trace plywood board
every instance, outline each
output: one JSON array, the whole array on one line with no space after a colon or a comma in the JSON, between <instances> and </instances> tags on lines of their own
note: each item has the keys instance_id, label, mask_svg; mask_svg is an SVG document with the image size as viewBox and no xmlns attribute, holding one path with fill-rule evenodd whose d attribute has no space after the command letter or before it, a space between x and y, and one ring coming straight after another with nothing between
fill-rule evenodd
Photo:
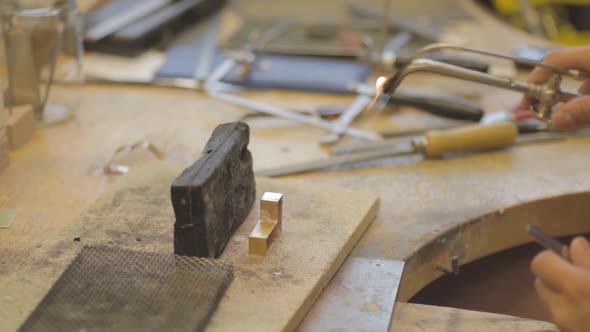
<instances>
[{"instance_id":1,"label":"plywood board","mask_svg":"<svg viewBox=\"0 0 590 332\"><path fill-rule=\"evenodd\" d=\"M375 216L378 208L378 197L372 194L336 189L329 189L286 181L257 178L257 197L266 191L280 192L284 194L283 233L265 258L248 255L248 236L258 217L258 204L228 244L221 258L234 264L235 278L214 315L208 329L212 331L271 331L294 330L320 294ZM90 244L105 244L131 249L168 253L172 253L174 215L170 203L170 184L181 168L164 163L154 163L132 169L112 191L106 194L88 209L55 240L37 252L32 259L4 281L0 286L3 299L0 303L0 313L7 319L2 326L13 330L24 320L82 246Z\"/></svg>"},{"instance_id":2,"label":"plywood board","mask_svg":"<svg viewBox=\"0 0 590 332\"><path fill-rule=\"evenodd\" d=\"M498 332L511 332L515 331L524 332L557 332L558 330L554 325L546 322L525 319L511 316L474 311L452 308L406 303L397 303L393 319L391 332L421 332L425 331L432 332L487 332L491 331Z\"/></svg>"}]
</instances>

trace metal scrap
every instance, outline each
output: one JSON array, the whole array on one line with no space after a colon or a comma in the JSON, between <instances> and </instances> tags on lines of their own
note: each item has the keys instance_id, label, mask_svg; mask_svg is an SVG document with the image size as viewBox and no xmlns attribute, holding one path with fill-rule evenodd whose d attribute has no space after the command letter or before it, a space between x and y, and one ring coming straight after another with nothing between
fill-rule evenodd
<instances>
[{"instance_id":1,"label":"metal scrap","mask_svg":"<svg viewBox=\"0 0 590 332\"><path fill-rule=\"evenodd\" d=\"M117 163L116 159L125 153L126 154L136 150L143 149L147 150L153 154L157 159L162 160L165 158L165 154L153 144L148 141L142 141L132 144L127 144L120 147L116 149L111 158L104 167L104 172L107 174L126 174L129 170L129 166L124 164Z\"/></svg>"}]
</instances>

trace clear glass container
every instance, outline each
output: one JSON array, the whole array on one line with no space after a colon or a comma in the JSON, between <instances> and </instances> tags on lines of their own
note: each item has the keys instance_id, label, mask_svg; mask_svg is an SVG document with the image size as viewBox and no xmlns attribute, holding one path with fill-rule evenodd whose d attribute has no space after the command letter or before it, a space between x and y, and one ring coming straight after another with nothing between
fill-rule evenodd
<instances>
[{"instance_id":1,"label":"clear glass container","mask_svg":"<svg viewBox=\"0 0 590 332\"><path fill-rule=\"evenodd\" d=\"M83 72L82 19L75 0L20 0L4 6L2 10L2 29L6 56L3 65L6 70L0 70L0 81L5 77L8 84L5 95L5 103L10 107L30 103L33 107L38 123L42 125L61 122L70 119L80 104L83 82Z\"/></svg>"}]
</instances>

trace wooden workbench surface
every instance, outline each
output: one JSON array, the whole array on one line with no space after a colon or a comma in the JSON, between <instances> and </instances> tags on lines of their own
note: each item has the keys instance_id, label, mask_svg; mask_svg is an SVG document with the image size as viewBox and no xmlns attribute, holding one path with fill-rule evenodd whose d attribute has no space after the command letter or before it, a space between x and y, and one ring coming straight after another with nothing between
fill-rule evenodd
<instances>
[{"instance_id":1,"label":"wooden workbench surface","mask_svg":"<svg viewBox=\"0 0 590 332\"><path fill-rule=\"evenodd\" d=\"M351 255L359 257L406 260L406 268L398 299L405 301L427 284L441 275L436 265L448 266L450 257L457 255L463 264L502 249L529 242L524 230L525 223L535 222L554 235L565 235L590 231L590 211L584 207L590 196L590 179L587 175L590 158L586 149L590 138L577 138L564 141L517 147L512 149L445 160L419 161L416 157L381 163L365 168L300 175L292 178L303 183L328 185L374 192L381 197L381 207L378 215ZM186 165L195 160L216 124L241 119L247 112L196 92L157 88L109 87L89 86L85 89L83 103L74 120L64 124L38 130L30 143L11 153L11 165L0 173L0 207L18 207L19 213L13 228L0 230L0 290L3 277L17 273L23 264L103 193L111 188L120 176L103 174L103 167L117 147L146 139L164 151L169 162ZM323 132L317 129L269 118L249 120L252 129L251 146L255 170L328 156L317 144ZM397 306L393 328L397 331L410 331L412 327L428 327L427 331L502 331L529 331L552 330L550 324L504 316L411 304ZM320 95L270 92L255 94L256 98L296 108L308 108L321 103L346 102L349 98ZM427 124L439 124L441 120L406 112L363 122L369 128L403 128L421 121ZM519 97L510 93L487 91L481 102L489 109L502 109L510 106Z\"/></svg>"},{"instance_id":2,"label":"wooden workbench surface","mask_svg":"<svg viewBox=\"0 0 590 332\"><path fill-rule=\"evenodd\" d=\"M447 265L450 256L459 255L462 264L492 252L528 241L524 229L524 222L535 221L554 234L568 234L590 230L583 222L589 215L584 209L585 192L590 188L587 167L590 157L584 152L590 138L575 138L568 141L518 147L508 150L451 159L416 162L415 158L373 167L297 176L297 180L313 184L319 183L374 192L381 196L382 205L378 216L352 253L356 256L407 260L405 275L409 279L402 282L399 299L404 301L426 284L440 275L435 264ZM87 87L83 104L75 119L65 124L37 131L32 142L11 154L12 164L0 174L0 207L18 207L19 214L13 228L0 231L0 276L16 272L35 250L54 237L102 193L111 188L119 176L103 174L102 168L117 147L146 138L166 152L169 162L186 165L197 156L213 128L220 122L236 120L243 116L243 111L193 92L148 88L117 88ZM258 119L251 122L252 130L251 148L257 169L325 156L317 144L322 131L273 119ZM548 197L548 202L526 203ZM580 195L559 196L574 193Z\"/></svg>"}]
</instances>

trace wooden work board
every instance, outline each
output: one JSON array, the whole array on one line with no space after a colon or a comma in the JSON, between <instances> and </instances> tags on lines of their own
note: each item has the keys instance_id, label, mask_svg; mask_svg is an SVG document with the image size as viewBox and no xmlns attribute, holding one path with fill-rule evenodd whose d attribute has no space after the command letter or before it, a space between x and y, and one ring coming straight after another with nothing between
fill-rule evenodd
<instances>
[{"instance_id":1,"label":"wooden work board","mask_svg":"<svg viewBox=\"0 0 590 332\"><path fill-rule=\"evenodd\" d=\"M220 258L234 265L234 279L213 316L207 331L291 331L295 329L376 215L379 203L377 196L369 193L306 186L288 181L257 178L257 197L268 191L284 193L283 232L266 257L248 255L248 236L257 221L259 213L258 200L246 221L236 231ZM20 298L17 302L0 301L0 311L10 319L3 322L4 327L16 328L34 308L82 246L99 244L152 252L173 253L173 230L174 216L170 201L170 184L181 170L178 166L163 162L152 162L135 168L121 179L114 190L106 194L89 208L54 241L39 252L9 280L0 285L0 293L9 298Z\"/></svg>"}]
</instances>

